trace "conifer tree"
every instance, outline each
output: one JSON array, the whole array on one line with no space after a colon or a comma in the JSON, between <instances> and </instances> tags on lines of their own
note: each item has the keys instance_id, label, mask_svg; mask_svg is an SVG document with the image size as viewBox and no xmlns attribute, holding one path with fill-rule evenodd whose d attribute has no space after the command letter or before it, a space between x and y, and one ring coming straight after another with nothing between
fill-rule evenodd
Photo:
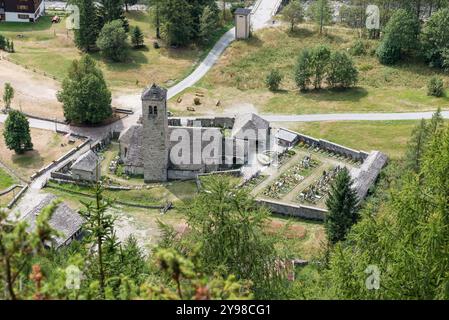
<instances>
[{"instance_id":1,"label":"conifer tree","mask_svg":"<svg viewBox=\"0 0 449 320\"><path fill-rule=\"evenodd\" d=\"M328 198L326 201L326 205L328 209L328 213L325 220L325 227L328 241L332 244L345 240L347 234L351 228L356 222L358 218L358 210L357 206L358 202L357 194L353 188L353 182L347 169L343 168L338 174L331 186L331 190Z\"/></svg>"},{"instance_id":2,"label":"conifer tree","mask_svg":"<svg viewBox=\"0 0 449 320\"><path fill-rule=\"evenodd\" d=\"M133 29L131 36L131 42L134 47L135 48L139 48L143 46L144 44L144 36L141 30L138 26L135 26Z\"/></svg>"},{"instance_id":3,"label":"conifer tree","mask_svg":"<svg viewBox=\"0 0 449 320\"><path fill-rule=\"evenodd\" d=\"M74 4L76 4L80 11L80 23L79 28L74 30L75 39L75 43L77 47L81 50L86 52L91 51L95 48L95 43L99 33L101 27L99 26L98 17L98 12L93 0L74 0Z\"/></svg>"},{"instance_id":4,"label":"conifer tree","mask_svg":"<svg viewBox=\"0 0 449 320\"><path fill-rule=\"evenodd\" d=\"M85 208L80 212L85 221L83 228L88 232L88 236L92 244L94 244L96 249L96 257L98 270L97 274L97 278L99 282L99 295L101 298L105 298L106 278L107 274L105 268L105 260L104 256L105 246L115 243L114 238L114 217L106 211L110 206L110 202L103 198L103 188L98 182L95 187L95 202L83 202Z\"/></svg>"}]
</instances>

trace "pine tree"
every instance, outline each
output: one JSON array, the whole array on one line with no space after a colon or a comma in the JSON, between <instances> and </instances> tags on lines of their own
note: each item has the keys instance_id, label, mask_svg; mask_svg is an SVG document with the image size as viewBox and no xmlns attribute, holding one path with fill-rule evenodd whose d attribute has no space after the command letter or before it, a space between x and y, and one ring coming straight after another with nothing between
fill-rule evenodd
<instances>
[{"instance_id":1,"label":"pine tree","mask_svg":"<svg viewBox=\"0 0 449 320\"><path fill-rule=\"evenodd\" d=\"M139 48L143 46L144 44L144 36L141 30L138 26L135 26L133 29L131 37L131 41L132 45L136 48Z\"/></svg>"},{"instance_id":2,"label":"pine tree","mask_svg":"<svg viewBox=\"0 0 449 320\"><path fill-rule=\"evenodd\" d=\"M198 35L202 43L206 43L210 41L211 37L217 29L220 23L218 13L217 15L217 10L210 6L205 6L200 18L199 31ZM216 3L215 6L216 8Z\"/></svg>"},{"instance_id":3,"label":"pine tree","mask_svg":"<svg viewBox=\"0 0 449 320\"><path fill-rule=\"evenodd\" d=\"M99 295L101 298L105 298L105 292L107 276L107 273L105 269L105 246L109 245L115 246L116 240L112 241L114 238L114 217L106 211L110 206L109 201L103 198L103 189L98 182L95 187L95 202L83 202L85 208L80 213L85 220L84 228L88 233L89 241L96 245L96 264L98 268L97 277L99 284Z\"/></svg>"},{"instance_id":4,"label":"pine tree","mask_svg":"<svg viewBox=\"0 0 449 320\"><path fill-rule=\"evenodd\" d=\"M112 115L111 100L111 94L104 79L103 75L100 69L96 67L95 61L86 54L78 61L73 61L67 76L63 81L61 90L57 95L58 100L63 103L64 115L67 120L77 123L84 123L93 124L98 123L108 118Z\"/></svg>"},{"instance_id":5,"label":"pine tree","mask_svg":"<svg viewBox=\"0 0 449 320\"><path fill-rule=\"evenodd\" d=\"M338 174L331 186L331 190L328 198L326 201L326 205L328 209L328 213L325 222L325 227L328 241L332 244L345 240L347 234L353 225L356 223L359 216L357 207L358 201L356 192L353 188L353 183L349 171L344 167Z\"/></svg>"},{"instance_id":6,"label":"pine tree","mask_svg":"<svg viewBox=\"0 0 449 320\"><path fill-rule=\"evenodd\" d=\"M181 46L189 43L192 39L194 35L194 28L193 19L191 13L192 6L187 0L167 0L159 2L159 14L161 25L165 38L169 45Z\"/></svg>"},{"instance_id":7,"label":"pine tree","mask_svg":"<svg viewBox=\"0 0 449 320\"><path fill-rule=\"evenodd\" d=\"M5 122L5 129L3 133L5 141L5 143L10 150L14 150L17 154L21 154L28 150L32 150L33 146L31 138L28 119L19 111L15 110L11 110Z\"/></svg>"},{"instance_id":8,"label":"pine tree","mask_svg":"<svg viewBox=\"0 0 449 320\"><path fill-rule=\"evenodd\" d=\"M75 29L74 33L75 35L75 43L78 48L83 51L87 52L93 50L95 47L95 43L99 33L100 29L98 19L98 12L93 0L75 0L75 4L79 7L80 13L80 22L79 29Z\"/></svg>"}]
</instances>

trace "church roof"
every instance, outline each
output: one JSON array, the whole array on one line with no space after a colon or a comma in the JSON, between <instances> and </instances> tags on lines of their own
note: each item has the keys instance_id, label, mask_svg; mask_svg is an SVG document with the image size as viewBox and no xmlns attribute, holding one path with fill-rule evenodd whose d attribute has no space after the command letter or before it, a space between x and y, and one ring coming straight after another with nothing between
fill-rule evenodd
<instances>
[{"instance_id":1,"label":"church roof","mask_svg":"<svg viewBox=\"0 0 449 320\"><path fill-rule=\"evenodd\" d=\"M96 170L99 159L98 155L90 149L89 151L80 156L73 164L71 167L72 170L77 170L89 172L93 172Z\"/></svg>"},{"instance_id":2,"label":"church roof","mask_svg":"<svg viewBox=\"0 0 449 320\"><path fill-rule=\"evenodd\" d=\"M49 221L50 227L57 231L59 234L53 238L56 248L59 248L77 232L81 229L84 222L84 219L76 212L69 207L64 203L59 203ZM52 203L56 198L54 195L48 195L35 207L24 216L24 220L28 223L28 230L30 231L34 229L36 225L36 219L43 209Z\"/></svg>"},{"instance_id":3,"label":"church roof","mask_svg":"<svg viewBox=\"0 0 449 320\"><path fill-rule=\"evenodd\" d=\"M255 134L257 135L257 130L261 129L264 130L268 130L270 125L268 121L253 113L249 113L245 114L241 114L236 117L232 131L232 136L235 137L239 135L243 135L245 130L249 129L256 130Z\"/></svg>"},{"instance_id":4,"label":"church roof","mask_svg":"<svg viewBox=\"0 0 449 320\"><path fill-rule=\"evenodd\" d=\"M152 87L147 87L142 94L141 99L144 100L159 100L159 101L163 100L167 98L167 90L161 87L160 87L153 83Z\"/></svg>"}]
</instances>

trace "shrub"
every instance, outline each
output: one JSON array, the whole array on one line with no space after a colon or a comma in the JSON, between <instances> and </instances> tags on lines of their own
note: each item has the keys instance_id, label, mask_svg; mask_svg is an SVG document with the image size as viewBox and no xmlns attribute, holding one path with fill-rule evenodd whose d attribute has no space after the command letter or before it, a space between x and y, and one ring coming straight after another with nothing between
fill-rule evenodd
<instances>
[{"instance_id":1,"label":"shrub","mask_svg":"<svg viewBox=\"0 0 449 320\"><path fill-rule=\"evenodd\" d=\"M270 71L270 72L267 76L265 81L268 88L272 91L277 91L283 78L283 75L277 70L274 69Z\"/></svg>"},{"instance_id":2,"label":"shrub","mask_svg":"<svg viewBox=\"0 0 449 320\"><path fill-rule=\"evenodd\" d=\"M449 59L447 52L449 49L449 8L445 8L440 10L433 14L423 29L421 36L422 47L424 56L431 66L438 67L444 67L445 59ZM449 66L445 67L449 69Z\"/></svg>"},{"instance_id":3,"label":"shrub","mask_svg":"<svg viewBox=\"0 0 449 320\"><path fill-rule=\"evenodd\" d=\"M358 79L358 72L356 68L352 59L344 52L337 52L332 53L330 58L328 70L328 75L327 79L328 83L331 87L347 88L352 86L356 84Z\"/></svg>"},{"instance_id":4,"label":"shrub","mask_svg":"<svg viewBox=\"0 0 449 320\"><path fill-rule=\"evenodd\" d=\"M378 49L377 53L379 60L382 64L393 64L400 60L403 52L406 52L417 48L418 44L419 22L414 14L402 9L398 9L393 15L385 28L384 35L382 42Z\"/></svg>"},{"instance_id":5,"label":"shrub","mask_svg":"<svg viewBox=\"0 0 449 320\"><path fill-rule=\"evenodd\" d=\"M395 63L400 60L401 56L401 48L394 44L390 42L385 42L379 45L376 53L380 63L386 65L391 65Z\"/></svg>"},{"instance_id":6,"label":"shrub","mask_svg":"<svg viewBox=\"0 0 449 320\"><path fill-rule=\"evenodd\" d=\"M96 43L98 47L106 57L114 61L119 62L124 61L126 57L126 53L127 45L126 43L127 35L123 27L123 21L119 20L115 20L105 24L100 33Z\"/></svg>"},{"instance_id":7,"label":"shrub","mask_svg":"<svg viewBox=\"0 0 449 320\"><path fill-rule=\"evenodd\" d=\"M367 52L366 46L365 42L359 39L351 46L350 51L351 55L356 56L361 56L366 54Z\"/></svg>"},{"instance_id":8,"label":"shrub","mask_svg":"<svg viewBox=\"0 0 449 320\"><path fill-rule=\"evenodd\" d=\"M435 76L430 79L427 88L428 86L428 93L426 93L430 96L441 97L444 95L444 84L442 79L436 76Z\"/></svg>"},{"instance_id":9,"label":"shrub","mask_svg":"<svg viewBox=\"0 0 449 320\"><path fill-rule=\"evenodd\" d=\"M311 81L310 79L312 75L311 64L311 54L309 49L305 48L300 52L295 68L295 81L297 85L300 90L306 90L309 85Z\"/></svg>"}]
</instances>

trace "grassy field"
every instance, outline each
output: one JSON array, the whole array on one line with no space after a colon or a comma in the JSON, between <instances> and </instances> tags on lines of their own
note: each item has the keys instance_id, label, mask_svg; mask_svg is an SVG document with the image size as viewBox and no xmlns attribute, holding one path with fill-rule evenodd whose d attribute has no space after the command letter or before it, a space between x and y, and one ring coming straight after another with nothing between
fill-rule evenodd
<instances>
[{"instance_id":1,"label":"grassy field","mask_svg":"<svg viewBox=\"0 0 449 320\"><path fill-rule=\"evenodd\" d=\"M169 48L159 39L160 49L154 49L155 32L150 22L150 14L145 12L129 12L127 16L131 27L138 25L144 33L146 48L138 50L129 50L127 61L122 63L114 63L106 61L98 53L91 55L97 60L105 75L106 80L113 88L130 89L140 88L153 82L168 86L182 79L208 48L201 49L195 46L179 49ZM6 23L0 24L0 32L14 41L16 53L10 54L9 58L13 61L29 68L38 70L59 80L64 78L72 60L80 57L81 53L73 44L73 34L65 29L65 19L58 24L51 24L51 17L47 16L41 18L37 24Z\"/></svg>"},{"instance_id":2,"label":"grassy field","mask_svg":"<svg viewBox=\"0 0 449 320\"><path fill-rule=\"evenodd\" d=\"M196 192L196 186L194 182L190 181L186 181L184 182L180 181L178 182L172 182L165 184L160 184L148 185L144 188L139 190L131 189L133 190L123 190L119 191L107 190L104 191L104 196L112 200L112 201L117 200L133 204L152 205L165 205L169 201L177 203L192 198ZM86 194L93 194L93 190L91 187L83 186L78 186L70 184L61 184L61 185L49 182L49 186L53 186L64 189L69 193L72 191L79 192Z\"/></svg>"},{"instance_id":3,"label":"grassy field","mask_svg":"<svg viewBox=\"0 0 449 320\"><path fill-rule=\"evenodd\" d=\"M4 169L0 167L0 191L5 189L11 186L16 183L15 179L8 174Z\"/></svg>"},{"instance_id":4,"label":"grassy field","mask_svg":"<svg viewBox=\"0 0 449 320\"><path fill-rule=\"evenodd\" d=\"M77 141L76 144L68 144L68 139L65 137L50 131L30 128L33 145L33 150L20 155L11 150L6 147L3 137L3 125L0 124L0 152L0 159L4 165L12 169L24 180L29 180L29 177L39 169L57 159L61 156L66 153L72 148L81 143L81 141Z\"/></svg>"},{"instance_id":5,"label":"grassy field","mask_svg":"<svg viewBox=\"0 0 449 320\"><path fill-rule=\"evenodd\" d=\"M306 259L310 259L316 256L321 249L326 237L323 223L315 222L275 215L271 219L271 226L268 230L274 230L273 225L278 232L281 231L282 235L285 239L288 245L288 249L295 258Z\"/></svg>"},{"instance_id":6,"label":"grassy field","mask_svg":"<svg viewBox=\"0 0 449 320\"><path fill-rule=\"evenodd\" d=\"M287 123L277 124L296 131L319 138L325 139L353 148L367 151L378 150L386 153L393 159L399 159L404 153L413 128L417 125L418 121L343 121L341 122L322 122L300 123Z\"/></svg>"},{"instance_id":7,"label":"grassy field","mask_svg":"<svg viewBox=\"0 0 449 320\"><path fill-rule=\"evenodd\" d=\"M373 53L378 43L374 41L368 42L369 48L366 55L354 58L360 73L358 87L345 91L325 90L299 93L293 80L293 70L298 55L302 48L325 44L334 49L347 51L357 39L357 30L335 27L329 28L327 36L319 36L311 25L301 25L294 33L289 32L286 27L270 28L256 32L253 38L247 41L235 41L227 50L219 62L200 83L185 94L186 97L199 90L205 94L203 108L199 107L196 113L231 110L242 111L247 109L246 103L253 104L259 112L293 114L348 112L390 112L434 110L438 107L447 108L449 103L449 90L443 98L427 97L427 84L430 77L436 74L444 78L446 85L449 84L449 76L431 68L423 63L414 61L406 61L394 66L384 66L379 63ZM285 75L279 92L269 92L264 83L266 74L272 69L278 69ZM212 101L221 100L222 109L214 108ZM177 104L172 102L171 107L176 110ZM181 112L186 106L179 106ZM192 104L189 97L188 103Z\"/></svg>"}]
</instances>

